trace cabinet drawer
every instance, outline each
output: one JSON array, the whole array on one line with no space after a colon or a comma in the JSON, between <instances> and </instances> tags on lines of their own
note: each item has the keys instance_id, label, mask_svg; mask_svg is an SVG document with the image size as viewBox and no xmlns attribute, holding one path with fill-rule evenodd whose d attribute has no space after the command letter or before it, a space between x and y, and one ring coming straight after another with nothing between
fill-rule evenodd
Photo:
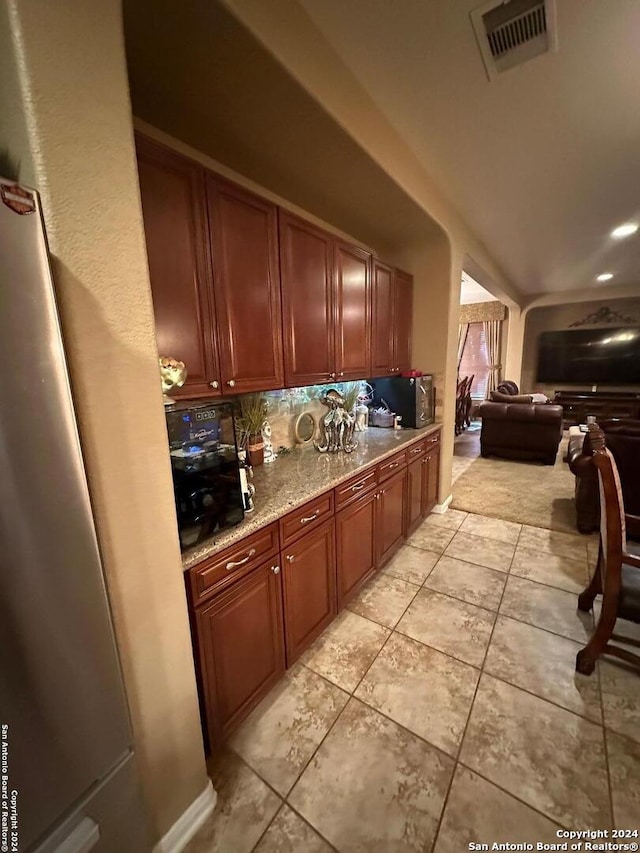
<instances>
[{"instance_id":1,"label":"cabinet drawer","mask_svg":"<svg viewBox=\"0 0 640 853\"><path fill-rule=\"evenodd\" d=\"M432 450L440 444L440 432L439 432L427 437L425 440L425 452L428 452Z\"/></svg>"},{"instance_id":2,"label":"cabinet drawer","mask_svg":"<svg viewBox=\"0 0 640 853\"><path fill-rule=\"evenodd\" d=\"M278 554L279 542L277 524L273 523L228 548L190 571L190 590L193 604L197 605L210 597L241 577L267 559Z\"/></svg>"},{"instance_id":3,"label":"cabinet drawer","mask_svg":"<svg viewBox=\"0 0 640 853\"><path fill-rule=\"evenodd\" d=\"M361 494L377 485L377 468L371 468L364 473L351 479L334 490L336 510L347 505Z\"/></svg>"},{"instance_id":4,"label":"cabinet drawer","mask_svg":"<svg viewBox=\"0 0 640 853\"><path fill-rule=\"evenodd\" d=\"M425 453L426 445L426 439L422 439L409 447L406 451L409 465L414 460L419 458Z\"/></svg>"},{"instance_id":5,"label":"cabinet drawer","mask_svg":"<svg viewBox=\"0 0 640 853\"><path fill-rule=\"evenodd\" d=\"M280 520L280 540L282 548L297 540L309 530L314 529L333 516L334 509L333 492L329 491L292 512Z\"/></svg>"},{"instance_id":6,"label":"cabinet drawer","mask_svg":"<svg viewBox=\"0 0 640 853\"><path fill-rule=\"evenodd\" d=\"M378 465L378 482L381 482L399 471L406 465L407 459L405 450L403 450Z\"/></svg>"}]
</instances>

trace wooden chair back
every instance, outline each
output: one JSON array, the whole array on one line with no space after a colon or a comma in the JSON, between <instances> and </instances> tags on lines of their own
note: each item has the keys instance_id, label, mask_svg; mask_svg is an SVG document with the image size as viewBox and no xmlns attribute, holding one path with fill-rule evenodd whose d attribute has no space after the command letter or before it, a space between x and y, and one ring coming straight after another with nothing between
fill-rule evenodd
<instances>
[{"instance_id":1,"label":"wooden chair back","mask_svg":"<svg viewBox=\"0 0 640 853\"><path fill-rule=\"evenodd\" d=\"M605 447L595 451L593 459L597 468L600 498L600 519L601 553L600 565L602 588L605 595L617 598L620 587L621 569L626 539L625 515L619 474L613 454Z\"/></svg>"}]
</instances>

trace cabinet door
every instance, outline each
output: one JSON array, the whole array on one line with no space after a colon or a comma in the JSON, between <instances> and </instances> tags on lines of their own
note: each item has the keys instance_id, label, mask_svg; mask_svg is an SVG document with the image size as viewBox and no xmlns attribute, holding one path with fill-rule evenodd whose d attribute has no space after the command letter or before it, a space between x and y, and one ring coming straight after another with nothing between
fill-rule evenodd
<instances>
[{"instance_id":1,"label":"cabinet door","mask_svg":"<svg viewBox=\"0 0 640 853\"><path fill-rule=\"evenodd\" d=\"M394 331L393 330L393 312L394 308L393 291L393 273L391 268L374 258L372 264L372 357L371 372L373 377L382 377L392 373Z\"/></svg>"},{"instance_id":2,"label":"cabinet door","mask_svg":"<svg viewBox=\"0 0 640 853\"><path fill-rule=\"evenodd\" d=\"M208 730L211 744L217 744L230 733L278 680L285 669L284 637L282 619L282 595L279 568L275 562L269 560L227 591L214 598L210 604L196 612L196 625Z\"/></svg>"},{"instance_id":3,"label":"cabinet door","mask_svg":"<svg viewBox=\"0 0 640 853\"><path fill-rule=\"evenodd\" d=\"M393 284L394 310L393 314L394 320L394 346L393 367L396 373L410 369L412 365L412 325L413 303L413 278L409 274L394 269Z\"/></svg>"},{"instance_id":4,"label":"cabinet door","mask_svg":"<svg viewBox=\"0 0 640 853\"><path fill-rule=\"evenodd\" d=\"M367 579L375 572L376 564L375 539L376 515L375 510L377 492L372 492L361 497L347 508L336 515L337 579L338 609L344 607L358 592Z\"/></svg>"},{"instance_id":5,"label":"cabinet door","mask_svg":"<svg viewBox=\"0 0 640 853\"><path fill-rule=\"evenodd\" d=\"M423 504L422 511L425 516L429 513L436 504L438 499L439 479L439 467L440 455L439 446L428 452L423 461L424 472L423 477Z\"/></svg>"},{"instance_id":6,"label":"cabinet door","mask_svg":"<svg viewBox=\"0 0 640 853\"><path fill-rule=\"evenodd\" d=\"M136 136L140 188L158 348L160 355L175 358L185 363L188 373L185 385L171 394L176 398L220 393L219 389L210 386L209 382L219 382L215 344L213 336L213 306L210 300L210 269L203 170L198 165L143 137Z\"/></svg>"},{"instance_id":7,"label":"cabinet door","mask_svg":"<svg viewBox=\"0 0 640 853\"><path fill-rule=\"evenodd\" d=\"M333 240L330 235L307 222L279 210L281 275L283 314L285 382L289 387L326 382L335 377L334 358L333 277Z\"/></svg>"},{"instance_id":8,"label":"cabinet door","mask_svg":"<svg viewBox=\"0 0 640 853\"><path fill-rule=\"evenodd\" d=\"M402 543L405 535L405 517L407 473L406 469L384 483L378 494L376 539L377 551L377 567L382 566Z\"/></svg>"},{"instance_id":9,"label":"cabinet door","mask_svg":"<svg viewBox=\"0 0 640 853\"><path fill-rule=\"evenodd\" d=\"M336 241L335 248L335 369L338 379L342 381L365 378L370 374L371 344L370 319L371 313L371 297L370 278L371 258L370 254L356 246Z\"/></svg>"},{"instance_id":10,"label":"cabinet door","mask_svg":"<svg viewBox=\"0 0 640 853\"><path fill-rule=\"evenodd\" d=\"M336 591L335 528L333 520L310 533L282 552L282 566L284 597L284 614L287 660L289 667L334 618L337 609Z\"/></svg>"},{"instance_id":11,"label":"cabinet door","mask_svg":"<svg viewBox=\"0 0 640 853\"><path fill-rule=\"evenodd\" d=\"M423 490L423 476L425 472L425 467L423 464L423 458L418 458L408 466L407 473L407 513L406 530L407 536L414 532L420 524L422 520Z\"/></svg>"},{"instance_id":12,"label":"cabinet door","mask_svg":"<svg viewBox=\"0 0 640 853\"><path fill-rule=\"evenodd\" d=\"M277 206L213 175L207 174L207 191L213 266L213 277L223 389L241 393L280 388L284 385L278 247Z\"/></svg>"}]
</instances>

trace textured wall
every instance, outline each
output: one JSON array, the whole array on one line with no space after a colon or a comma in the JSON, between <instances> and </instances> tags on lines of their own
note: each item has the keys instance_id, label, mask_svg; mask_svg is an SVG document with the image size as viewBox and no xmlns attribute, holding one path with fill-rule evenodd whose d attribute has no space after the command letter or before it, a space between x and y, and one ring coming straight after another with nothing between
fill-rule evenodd
<instances>
[{"instance_id":1,"label":"textured wall","mask_svg":"<svg viewBox=\"0 0 640 853\"><path fill-rule=\"evenodd\" d=\"M187 613L171 483L133 145L119 0L61 0L52 4L33 0L9 0L14 43L1 48L17 51L22 104L26 114L34 183L41 192L87 471L132 718L136 752L156 839L164 834L207 785ZM17 132L11 136L12 145L24 149L26 142Z\"/></svg>"}]
</instances>

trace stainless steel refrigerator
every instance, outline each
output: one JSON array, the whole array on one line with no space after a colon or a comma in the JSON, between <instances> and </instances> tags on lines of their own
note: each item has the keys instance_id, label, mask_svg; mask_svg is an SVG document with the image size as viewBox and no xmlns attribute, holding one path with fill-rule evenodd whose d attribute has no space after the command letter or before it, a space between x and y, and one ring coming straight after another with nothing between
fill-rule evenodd
<instances>
[{"instance_id":1,"label":"stainless steel refrigerator","mask_svg":"<svg viewBox=\"0 0 640 853\"><path fill-rule=\"evenodd\" d=\"M81 851L147 851L151 848L137 781L127 709L71 395L43 225L37 193L0 178L0 726L0 849L5 850L77 853Z\"/></svg>"}]
</instances>

